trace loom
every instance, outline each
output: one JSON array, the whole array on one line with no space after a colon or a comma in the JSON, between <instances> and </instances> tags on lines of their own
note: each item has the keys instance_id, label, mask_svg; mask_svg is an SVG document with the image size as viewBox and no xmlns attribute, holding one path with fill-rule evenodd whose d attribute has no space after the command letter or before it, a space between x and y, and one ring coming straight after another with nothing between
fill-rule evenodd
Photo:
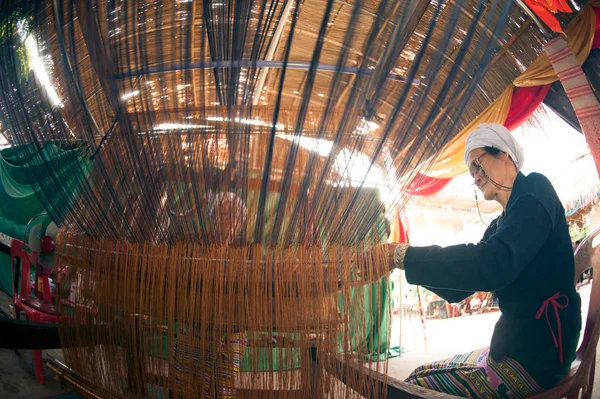
<instances>
[{"instance_id":1,"label":"loom","mask_svg":"<svg viewBox=\"0 0 600 399\"><path fill-rule=\"evenodd\" d=\"M362 257L366 250L389 239L409 195L403 190L432 163L441 148L488 104L541 51L540 32L512 2L471 0L440 1L200 0L153 1L95 0L1 1L0 121L3 133L15 147L30 149L17 156L36 194L58 227L56 268L61 271L59 326L64 353L64 375L96 397L217 397L222 384L244 397L294 396L299 397L385 397L389 324L388 266L384 252ZM523 51L505 51L509 44Z\"/></svg>"}]
</instances>

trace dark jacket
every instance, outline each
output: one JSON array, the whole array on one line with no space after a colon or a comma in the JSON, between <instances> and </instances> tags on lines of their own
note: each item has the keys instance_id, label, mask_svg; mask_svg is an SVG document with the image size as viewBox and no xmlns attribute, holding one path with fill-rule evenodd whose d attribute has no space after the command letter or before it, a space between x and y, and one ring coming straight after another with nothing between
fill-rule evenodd
<instances>
[{"instance_id":1,"label":"dark jacket","mask_svg":"<svg viewBox=\"0 0 600 399\"><path fill-rule=\"evenodd\" d=\"M409 283L426 286L450 302L460 301L476 291L493 291L496 295L502 315L496 325L490 347L490 355L497 360L505 356L516 359L544 389L553 386L566 374L574 357L581 327L581 300L574 286L574 258L564 210L549 180L541 174L533 173L527 176L519 173L515 181L504 215L491 223L479 244L457 245L443 248L438 246L420 247L410 247L406 253L405 264L406 276ZM562 333L562 363L552 335L552 330L558 338L558 327L553 305L549 304L547 311L542 310L537 320L536 315L546 300L557 293L565 296L557 299L557 304L569 306L558 310Z\"/></svg>"}]
</instances>

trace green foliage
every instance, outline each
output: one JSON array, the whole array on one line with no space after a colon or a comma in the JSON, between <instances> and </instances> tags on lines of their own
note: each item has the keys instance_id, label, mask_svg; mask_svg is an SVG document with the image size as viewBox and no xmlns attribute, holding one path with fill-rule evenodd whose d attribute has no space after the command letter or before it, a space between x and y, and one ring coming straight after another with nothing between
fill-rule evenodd
<instances>
[{"instance_id":1,"label":"green foliage","mask_svg":"<svg viewBox=\"0 0 600 399\"><path fill-rule=\"evenodd\" d=\"M26 34L32 31L32 25L29 13L21 7L16 7L10 12L0 17L0 46L5 52L7 48L14 51L15 69L18 82L21 83L27 79L30 69L30 61L25 46L18 33L18 24L21 24L21 27ZM6 45L8 40L9 46Z\"/></svg>"},{"instance_id":2,"label":"green foliage","mask_svg":"<svg viewBox=\"0 0 600 399\"><path fill-rule=\"evenodd\" d=\"M569 227L569 232L572 242L575 242L584 238L590 233L591 229L589 225L587 226L580 227L575 224L571 224Z\"/></svg>"},{"instance_id":3,"label":"green foliage","mask_svg":"<svg viewBox=\"0 0 600 399\"><path fill-rule=\"evenodd\" d=\"M30 32L32 28L30 13L26 11L21 7L15 7L11 12L0 16L0 43L3 43L5 40L10 39L17 33L17 23L23 23L23 27L25 32Z\"/></svg>"}]
</instances>

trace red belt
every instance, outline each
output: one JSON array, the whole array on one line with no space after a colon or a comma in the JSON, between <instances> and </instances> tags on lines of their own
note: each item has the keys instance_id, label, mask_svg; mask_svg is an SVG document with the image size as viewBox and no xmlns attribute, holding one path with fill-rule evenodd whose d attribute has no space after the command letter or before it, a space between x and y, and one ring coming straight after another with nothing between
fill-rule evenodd
<instances>
[{"instance_id":1,"label":"red belt","mask_svg":"<svg viewBox=\"0 0 600 399\"><path fill-rule=\"evenodd\" d=\"M536 314L536 320L539 320L544 312L545 314L548 326L550 329L554 342L555 346L559 349L559 354L560 362L563 363L562 335L561 323L558 310L567 308L569 302L569 298L565 295L558 292L557 293L545 300L540 308ZM558 330L557 332L558 338L555 334L549 319L548 316L548 309L550 303L553 308L555 313ZM557 301L563 297L566 301L564 305Z\"/></svg>"}]
</instances>

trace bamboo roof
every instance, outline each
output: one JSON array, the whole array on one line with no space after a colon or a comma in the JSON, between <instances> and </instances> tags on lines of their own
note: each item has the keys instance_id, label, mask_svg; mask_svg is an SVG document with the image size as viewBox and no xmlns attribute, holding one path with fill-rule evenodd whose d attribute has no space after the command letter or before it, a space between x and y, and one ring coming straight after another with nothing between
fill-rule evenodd
<instances>
[{"instance_id":1,"label":"bamboo roof","mask_svg":"<svg viewBox=\"0 0 600 399\"><path fill-rule=\"evenodd\" d=\"M284 169L291 138L300 127L302 136L332 140L340 133L339 147L357 147L381 165L386 163L379 154L382 145L392 156L398 175L411 170L436 152L487 106L540 54L547 37L517 5L510 5L506 22L498 28L503 8L491 1L364 1L360 7L354 1L332 0L313 83L309 84L310 68L328 2L320 0L245 3L249 17L247 27L236 26L223 12L226 2L176 1L122 1L115 5L106 1L76 2L57 0L37 11L45 23L34 27L36 37L52 55L57 91L66 104L61 111L75 136L99 147L108 134L114 141L132 134L156 133L156 125L181 124L197 126L195 133L179 131L186 142L224 133L231 139L236 132L253 130L249 153L258 171L262 168L274 120L277 134L274 168ZM474 35L463 53L461 48L474 19ZM308 162L310 150L301 147L298 163ZM408 74L422 49L422 57L412 80ZM487 62L481 66L482 44L491 50ZM264 4L273 9L266 19L257 18ZM305 115L300 112L304 99L308 99ZM467 81L478 82L472 90L467 90ZM390 73L378 80L376 75L389 69ZM394 49L400 55L389 58ZM362 126L364 118L373 123ZM292 31L293 15L298 15ZM352 100L361 95L366 101ZM80 118L84 110L88 118Z\"/></svg>"}]
</instances>

